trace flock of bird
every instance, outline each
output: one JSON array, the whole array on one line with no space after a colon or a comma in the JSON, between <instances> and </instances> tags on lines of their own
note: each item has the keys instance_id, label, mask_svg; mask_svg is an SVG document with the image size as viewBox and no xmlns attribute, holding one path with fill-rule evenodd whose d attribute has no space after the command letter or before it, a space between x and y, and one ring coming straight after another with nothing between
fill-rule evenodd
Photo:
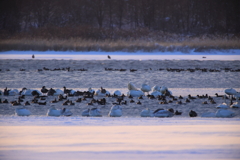
<instances>
[{"instance_id":1,"label":"flock of bird","mask_svg":"<svg viewBox=\"0 0 240 160\"><path fill-rule=\"evenodd\" d=\"M216 69L198 68L189 68L185 69L181 68L182 69L176 68L160 68L155 70L159 71L176 72L193 72L197 71L204 72L222 72L220 71L229 72L240 72L240 69L224 68ZM47 71L66 71L70 72L75 71L88 71L88 69L84 68L77 69L73 69L70 67L60 68L56 68L52 69L45 67L41 68L43 69L37 69L38 72ZM104 68L105 71L119 71L121 72L128 71L128 69L120 68ZM129 69L130 72L134 72L138 71L138 69ZM143 69L146 71L152 71L155 69L150 68L148 69ZM0 71L10 71L10 69L4 69L6 70L0 69ZM26 69L20 68L19 71L26 71Z\"/></svg>"},{"instance_id":2,"label":"flock of bird","mask_svg":"<svg viewBox=\"0 0 240 160\"><path fill-rule=\"evenodd\" d=\"M224 95L218 95L217 92L215 97L209 96L208 94L202 95L193 96L189 94L185 99L181 96L173 96L171 91L167 87L163 86L161 87L157 86L151 87L146 84L142 84L142 86L139 90L133 83L129 82L127 95L123 94L118 90L117 90L112 94L108 91L102 87L96 91L90 88L86 91L76 91L72 89L67 89L64 85L63 90L59 89L52 89L54 88L47 89L44 85L41 90L23 88L19 93L17 89L9 89L6 87L3 92L0 90L0 95L7 96L17 96L17 99L9 102L6 98L5 100L0 99L0 104L6 104L10 103L14 106L19 106L15 111L17 115L22 116L28 116L32 113L23 106L32 105L30 104L46 105L50 104L50 108L47 113L48 116L71 116L73 113L65 106L71 105L75 105L75 103L87 102L88 108L82 112L82 116L95 116L99 117L102 116L101 111L97 106L100 105L105 105L110 103L113 105L110 110L108 116L113 117L118 117L122 116L122 106L124 105L133 104L142 105L141 101L144 99L154 100L158 100L158 104L171 104L175 103L178 105L194 102L195 99L202 99L202 105L209 104L207 103L216 104L213 98L222 98L225 102L216 106L217 110L218 109L216 113L209 112L202 114L202 117L234 117L235 115L232 111L228 110L229 107L234 108L240 108L240 94L234 89L226 89L225 92L228 96ZM175 115L181 115L183 112L176 110L175 112L173 108L166 109L160 108L153 110L147 108L142 110L140 114L141 117L171 117ZM194 110L190 110L188 114L191 117L197 117L198 115ZM57 109L51 104L57 104L61 103L64 107L61 109ZM33 98L29 101L24 102L25 96L32 96ZM54 99L47 103L47 97L53 97ZM73 101L69 99L71 97L76 97L77 99ZM230 104L226 104L226 99L229 99ZM109 98L115 101L108 102Z\"/></svg>"}]
</instances>

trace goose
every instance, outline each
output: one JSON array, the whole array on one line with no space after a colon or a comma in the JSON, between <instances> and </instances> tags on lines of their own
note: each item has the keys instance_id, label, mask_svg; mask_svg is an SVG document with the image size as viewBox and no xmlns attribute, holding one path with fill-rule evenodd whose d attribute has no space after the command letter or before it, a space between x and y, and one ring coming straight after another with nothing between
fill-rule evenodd
<instances>
[{"instance_id":1,"label":"goose","mask_svg":"<svg viewBox=\"0 0 240 160\"><path fill-rule=\"evenodd\" d=\"M23 109L23 105L22 107L16 108L15 113L16 115L21 116L27 116L31 115L31 112L28 110L24 108Z\"/></svg>"},{"instance_id":2,"label":"goose","mask_svg":"<svg viewBox=\"0 0 240 160\"><path fill-rule=\"evenodd\" d=\"M141 117L154 117L153 111L147 108L143 110L142 110L140 114Z\"/></svg>"},{"instance_id":3,"label":"goose","mask_svg":"<svg viewBox=\"0 0 240 160\"><path fill-rule=\"evenodd\" d=\"M197 117L197 113L194 111L192 109L189 113L189 116L192 117Z\"/></svg>"},{"instance_id":4,"label":"goose","mask_svg":"<svg viewBox=\"0 0 240 160\"><path fill-rule=\"evenodd\" d=\"M139 100L136 104L141 105L142 104Z\"/></svg>"},{"instance_id":5,"label":"goose","mask_svg":"<svg viewBox=\"0 0 240 160\"><path fill-rule=\"evenodd\" d=\"M150 86L146 84L142 84L141 91L143 91L145 95L145 92L149 93L150 90L151 92L151 87Z\"/></svg>"},{"instance_id":6,"label":"goose","mask_svg":"<svg viewBox=\"0 0 240 160\"><path fill-rule=\"evenodd\" d=\"M181 115L182 113L183 112L179 112L177 109L175 112L175 115Z\"/></svg>"},{"instance_id":7,"label":"goose","mask_svg":"<svg viewBox=\"0 0 240 160\"><path fill-rule=\"evenodd\" d=\"M25 107L27 105L31 105L30 104L27 100L25 103Z\"/></svg>"},{"instance_id":8,"label":"goose","mask_svg":"<svg viewBox=\"0 0 240 160\"><path fill-rule=\"evenodd\" d=\"M102 117L101 110L97 108L91 108L89 112L89 116L92 117Z\"/></svg>"},{"instance_id":9,"label":"goose","mask_svg":"<svg viewBox=\"0 0 240 160\"><path fill-rule=\"evenodd\" d=\"M108 115L110 117L121 117L122 115L122 107L119 105L114 105L116 106L112 106L110 111Z\"/></svg>"},{"instance_id":10,"label":"goose","mask_svg":"<svg viewBox=\"0 0 240 160\"><path fill-rule=\"evenodd\" d=\"M56 91L52 88L51 87L47 93L48 96L53 96L55 92L56 94Z\"/></svg>"},{"instance_id":11,"label":"goose","mask_svg":"<svg viewBox=\"0 0 240 160\"><path fill-rule=\"evenodd\" d=\"M174 114L171 112L167 110L162 109L158 109L153 112L153 113L155 117L173 117Z\"/></svg>"},{"instance_id":12,"label":"goose","mask_svg":"<svg viewBox=\"0 0 240 160\"><path fill-rule=\"evenodd\" d=\"M227 103L226 102L226 95L224 95L224 102L223 103L218 105L218 106L215 107L218 109L227 109L228 107Z\"/></svg>"}]
</instances>

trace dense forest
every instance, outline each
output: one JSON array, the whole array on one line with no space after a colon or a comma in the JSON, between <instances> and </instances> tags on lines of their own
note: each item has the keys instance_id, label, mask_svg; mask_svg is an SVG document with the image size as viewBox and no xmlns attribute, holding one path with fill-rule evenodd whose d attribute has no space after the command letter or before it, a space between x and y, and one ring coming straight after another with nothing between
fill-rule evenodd
<instances>
[{"instance_id":1,"label":"dense forest","mask_svg":"<svg viewBox=\"0 0 240 160\"><path fill-rule=\"evenodd\" d=\"M163 40L176 39L179 41L179 37L188 36L186 37L208 35L223 35L224 38L240 38L240 0L1 0L0 5L0 33L1 39L18 38L22 38L61 39L77 38L95 40L127 40L131 39L138 40L142 38L147 39L162 40L162 37L168 37Z\"/></svg>"}]
</instances>

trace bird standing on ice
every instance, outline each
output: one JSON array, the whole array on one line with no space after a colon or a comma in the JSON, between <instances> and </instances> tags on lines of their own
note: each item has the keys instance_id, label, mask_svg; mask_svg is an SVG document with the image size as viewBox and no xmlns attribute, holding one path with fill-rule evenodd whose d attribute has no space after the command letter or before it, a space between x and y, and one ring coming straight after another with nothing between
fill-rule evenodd
<instances>
[{"instance_id":1,"label":"bird standing on ice","mask_svg":"<svg viewBox=\"0 0 240 160\"><path fill-rule=\"evenodd\" d=\"M34 53L32 56L33 60L35 57Z\"/></svg>"},{"instance_id":2,"label":"bird standing on ice","mask_svg":"<svg viewBox=\"0 0 240 160\"><path fill-rule=\"evenodd\" d=\"M108 59L112 59L111 58L108 54Z\"/></svg>"},{"instance_id":3,"label":"bird standing on ice","mask_svg":"<svg viewBox=\"0 0 240 160\"><path fill-rule=\"evenodd\" d=\"M149 93L150 90L151 92L151 87L150 86L146 84L142 84L141 92L142 90L145 94L145 92Z\"/></svg>"}]
</instances>

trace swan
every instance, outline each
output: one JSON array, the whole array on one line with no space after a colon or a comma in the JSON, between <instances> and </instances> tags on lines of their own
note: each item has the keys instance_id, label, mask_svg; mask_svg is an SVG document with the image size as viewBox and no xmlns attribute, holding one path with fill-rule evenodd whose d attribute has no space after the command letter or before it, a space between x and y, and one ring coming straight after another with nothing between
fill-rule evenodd
<instances>
[{"instance_id":1,"label":"swan","mask_svg":"<svg viewBox=\"0 0 240 160\"><path fill-rule=\"evenodd\" d=\"M143 91L145 94L145 92L149 93L150 90L151 92L151 87L150 86L146 84L142 84L141 91Z\"/></svg>"},{"instance_id":2,"label":"swan","mask_svg":"<svg viewBox=\"0 0 240 160\"><path fill-rule=\"evenodd\" d=\"M22 107L18 107L20 108L16 108L15 113L16 115L21 116L27 116L31 115L31 112L28 110Z\"/></svg>"},{"instance_id":3,"label":"swan","mask_svg":"<svg viewBox=\"0 0 240 160\"><path fill-rule=\"evenodd\" d=\"M161 87L160 87L156 85L153 87L152 88L153 93L155 91L161 92L160 91Z\"/></svg>"},{"instance_id":4,"label":"swan","mask_svg":"<svg viewBox=\"0 0 240 160\"><path fill-rule=\"evenodd\" d=\"M19 91L16 89L11 89L9 92L9 96L14 96L19 94Z\"/></svg>"},{"instance_id":5,"label":"swan","mask_svg":"<svg viewBox=\"0 0 240 160\"><path fill-rule=\"evenodd\" d=\"M147 108L143 110L142 110L140 114L141 117L154 117L153 111Z\"/></svg>"},{"instance_id":6,"label":"swan","mask_svg":"<svg viewBox=\"0 0 240 160\"><path fill-rule=\"evenodd\" d=\"M137 87L131 82L128 83L128 88L129 90L133 90L138 91Z\"/></svg>"},{"instance_id":7,"label":"swan","mask_svg":"<svg viewBox=\"0 0 240 160\"><path fill-rule=\"evenodd\" d=\"M96 91L90 87L89 86L88 90L90 93L94 93Z\"/></svg>"},{"instance_id":8,"label":"swan","mask_svg":"<svg viewBox=\"0 0 240 160\"><path fill-rule=\"evenodd\" d=\"M97 108L93 108L89 110L89 116L94 117L102 117L101 110Z\"/></svg>"},{"instance_id":9,"label":"swan","mask_svg":"<svg viewBox=\"0 0 240 160\"><path fill-rule=\"evenodd\" d=\"M122 107L119 105L114 105L116 106L112 106L110 111L108 115L108 116L113 117L121 117L122 115Z\"/></svg>"},{"instance_id":10,"label":"swan","mask_svg":"<svg viewBox=\"0 0 240 160\"><path fill-rule=\"evenodd\" d=\"M38 90L33 89L35 90L32 89L24 89L23 91L22 89L21 95L29 96L33 96L32 92L35 91L38 93L40 94L38 95L42 95L42 93Z\"/></svg>"},{"instance_id":11,"label":"swan","mask_svg":"<svg viewBox=\"0 0 240 160\"><path fill-rule=\"evenodd\" d=\"M238 94L235 94L235 96L237 100L238 101L234 103L229 107L234 108L240 108L240 104L239 99L240 97L240 93L236 93Z\"/></svg>"},{"instance_id":12,"label":"swan","mask_svg":"<svg viewBox=\"0 0 240 160\"><path fill-rule=\"evenodd\" d=\"M68 109L65 108L61 109L57 109L53 106L48 110L47 115L48 116L56 116L57 117L62 115L65 116L71 116L72 114L72 112Z\"/></svg>"},{"instance_id":13,"label":"swan","mask_svg":"<svg viewBox=\"0 0 240 160\"><path fill-rule=\"evenodd\" d=\"M117 89L114 93L114 95L119 96L121 96L121 92L118 90Z\"/></svg>"},{"instance_id":14,"label":"swan","mask_svg":"<svg viewBox=\"0 0 240 160\"><path fill-rule=\"evenodd\" d=\"M225 118L231 118L235 116L234 112L233 112L229 110L224 109L220 109L216 112L215 116L216 114L216 117Z\"/></svg>"},{"instance_id":15,"label":"swan","mask_svg":"<svg viewBox=\"0 0 240 160\"><path fill-rule=\"evenodd\" d=\"M82 115L83 116L87 116L88 118L90 109L85 109L87 110L83 110Z\"/></svg>"},{"instance_id":16,"label":"swan","mask_svg":"<svg viewBox=\"0 0 240 160\"><path fill-rule=\"evenodd\" d=\"M130 83L129 81L128 86L129 91L127 92L127 96L131 96L130 95L133 97L139 97L144 95L144 93L140 90L137 89L135 85L131 82Z\"/></svg>"},{"instance_id":17,"label":"swan","mask_svg":"<svg viewBox=\"0 0 240 160\"><path fill-rule=\"evenodd\" d=\"M105 97L105 96L110 94L109 90L108 92L107 90L104 94L102 91L102 89L98 89L95 94L96 96L100 96Z\"/></svg>"},{"instance_id":18,"label":"swan","mask_svg":"<svg viewBox=\"0 0 240 160\"><path fill-rule=\"evenodd\" d=\"M155 117L172 117L174 114L171 112L167 110L162 109L158 109L153 112L153 113Z\"/></svg>"},{"instance_id":19,"label":"swan","mask_svg":"<svg viewBox=\"0 0 240 160\"><path fill-rule=\"evenodd\" d=\"M60 94L63 95L64 93L61 89L57 89L55 90L56 92L52 95L55 96L59 96Z\"/></svg>"},{"instance_id":20,"label":"swan","mask_svg":"<svg viewBox=\"0 0 240 160\"><path fill-rule=\"evenodd\" d=\"M153 91L150 95L154 95L152 96L156 97L164 95L160 92L158 91Z\"/></svg>"},{"instance_id":21,"label":"swan","mask_svg":"<svg viewBox=\"0 0 240 160\"><path fill-rule=\"evenodd\" d=\"M230 96L231 94L232 96L238 93L237 92L235 89L229 88L231 89L226 89L225 92L227 94Z\"/></svg>"},{"instance_id":22,"label":"swan","mask_svg":"<svg viewBox=\"0 0 240 160\"><path fill-rule=\"evenodd\" d=\"M216 117L216 113L211 112L207 112L205 113L204 113L200 116L203 117Z\"/></svg>"},{"instance_id":23,"label":"swan","mask_svg":"<svg viewBox=\"0 0 240 160\"><path fill-rule=\"evenodd\" d=\"M226 103L226 95L224 95L224 102L216 107L218 109L227 109L228 107L228 105Z\"/></svg>"}]
</instances>

